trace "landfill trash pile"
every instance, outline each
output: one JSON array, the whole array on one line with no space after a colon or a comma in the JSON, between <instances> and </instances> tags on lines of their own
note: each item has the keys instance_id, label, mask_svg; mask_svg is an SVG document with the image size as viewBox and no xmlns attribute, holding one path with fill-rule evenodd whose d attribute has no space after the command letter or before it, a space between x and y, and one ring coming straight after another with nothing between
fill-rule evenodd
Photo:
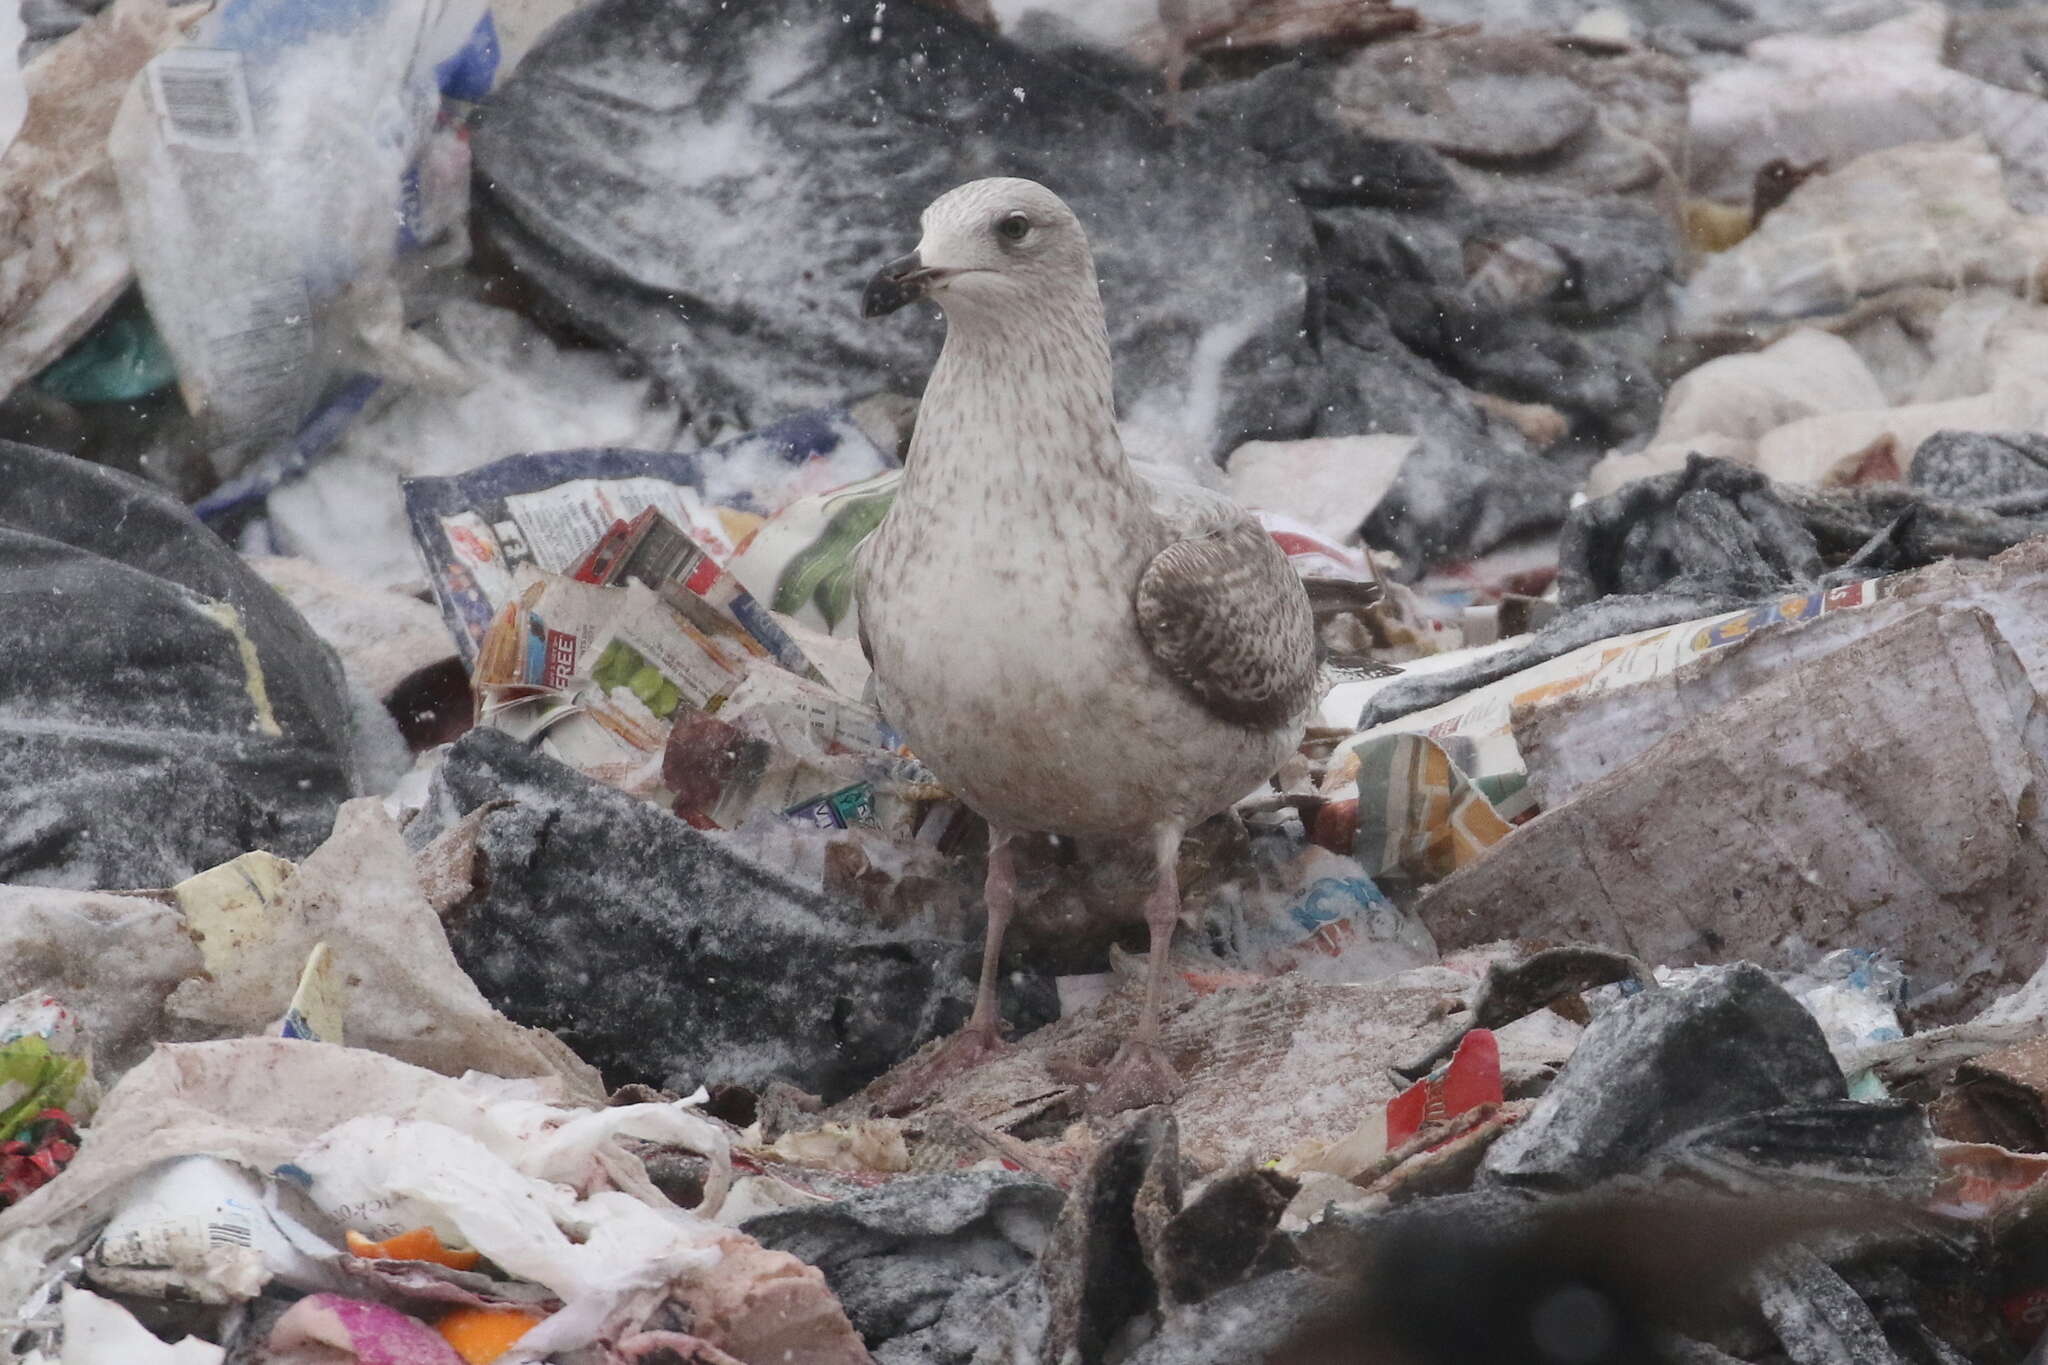
<instances>
[{"instance_id":1,"label":"landfill trash pile","mask_svg":"<svg viewBox=\"0 0 2048 1365\"><path fill-rule=\"evenodd\" d=\"M0 0L0 1120L0 1358L46 1365L934 1365L1519 1360L2024 1365L2048 1347L2048 82L2048 5L1671 0L212 0ZM934 1066L978 1002L990 823L892 723L858 602L856 555L902 496L943 321L929 307L866 323L860 293L944 191L989 176L1043 181L1087 229L1115 362L1117 436L1151 488L1237 501L1250 542L1309 603L1320 677L1312 724L1268 780L1164 850L1182 921L1155 963L1148 840L1020 832L1001 852L1015 900L993 987L1006 1039L973 1067ZM1105 1076L1149 1018L1178 1092L1119 1110ZM1078 595L1051 579L998 585L1058 621ZM951 697L1010 743L1024 721Z\"/></svg>"}]
</instances>

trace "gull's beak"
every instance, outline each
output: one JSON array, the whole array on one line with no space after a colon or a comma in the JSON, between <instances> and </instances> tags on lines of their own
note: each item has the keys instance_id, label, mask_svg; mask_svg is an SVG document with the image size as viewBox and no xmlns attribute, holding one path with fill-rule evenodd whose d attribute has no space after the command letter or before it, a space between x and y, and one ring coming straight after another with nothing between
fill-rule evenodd
<instances>
[{"instance_id":1,"label":"gull's beak","mask_svg":"<svg viewBox=\"0 0 2048 1365\"><path fill-rule=\"evenodd\" d=\"M866 285L862 297L862 317L870 319L892 313L926 296L932 284L942 277L944 272L925 266L918 252L914 251L883 266Z\"/></svg>"}]
</instances>

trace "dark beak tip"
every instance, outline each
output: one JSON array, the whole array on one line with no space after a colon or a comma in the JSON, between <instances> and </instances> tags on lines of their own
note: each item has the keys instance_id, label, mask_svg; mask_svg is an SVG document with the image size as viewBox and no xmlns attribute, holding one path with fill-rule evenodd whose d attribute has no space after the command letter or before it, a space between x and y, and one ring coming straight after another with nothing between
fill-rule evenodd
<instances>
[{"instance_id":1,"label":"dark beak tip","mask_svg":"<svg viewBox=\"0 0 2048 1365\"><path fill-rule=\"evenodd\" d=\"M862 294L860 311L863 319L870 320L887 315L902 306L902 302L893 300L887 281L877 278L869 282Z\"/></svg>"},{"instance_id":2,"label":"dark beak tip","mask_svg":"<svg viewBox=\"0 0 2048 1365\"><path fill-rule=\"evenodd\" d=\"M929 286L919 256L914 252L885 264L869 281L862 293L861 314L864 319L872 319L893 313L926 295Z\"/></svg>"}]
</instances>

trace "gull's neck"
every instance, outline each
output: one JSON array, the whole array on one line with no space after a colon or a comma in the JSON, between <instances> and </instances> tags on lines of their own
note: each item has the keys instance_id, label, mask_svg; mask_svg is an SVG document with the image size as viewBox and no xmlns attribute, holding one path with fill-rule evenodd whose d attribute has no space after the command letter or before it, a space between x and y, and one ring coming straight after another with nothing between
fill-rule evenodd
<instances>
[{"instance_id":1,"label":"gull's neck","mask_svg":"<svg viewBox=\"0 0 2048 1365\"><path fill-rule=\"evenodd\" d=\"M1053 509L1085 491L1094 503L1143 508L1147 503L1117 435L1110 351L1101 309L1091 282L1085 294L1043 296L1000 314L970 305L949 311L946 340L921 402L900 497L933 507L945 505L971 516L978 508L1014 515L1042 506Z\"/></svg>"}]
</instances>

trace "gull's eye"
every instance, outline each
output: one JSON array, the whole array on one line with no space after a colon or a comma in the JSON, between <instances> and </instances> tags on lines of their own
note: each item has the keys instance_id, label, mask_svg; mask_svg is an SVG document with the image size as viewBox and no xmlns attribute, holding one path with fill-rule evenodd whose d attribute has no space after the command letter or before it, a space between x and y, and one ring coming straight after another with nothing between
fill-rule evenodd
<instances>
[{"instance_id":1,"label":"gull's eye","mask_svg":"<svg viewBox=\"0 0 2048 1365\"><path fill-rule=\"evenodd\" d=\"M1006 240L1013 243L1022 241L1030 231L1031 225L1029 220L1021 211L1007 215L998 221L995 226L997 233Z\"/></svg>"}]
</instances>

